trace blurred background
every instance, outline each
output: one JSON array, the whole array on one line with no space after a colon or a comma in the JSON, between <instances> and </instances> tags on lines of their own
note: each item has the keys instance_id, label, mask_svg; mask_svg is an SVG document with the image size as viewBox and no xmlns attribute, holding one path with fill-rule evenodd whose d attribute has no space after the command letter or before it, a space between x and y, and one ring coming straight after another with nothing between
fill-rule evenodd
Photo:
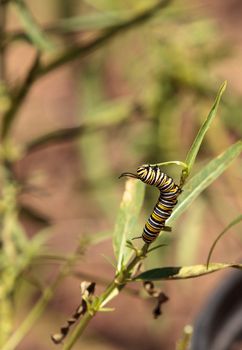
<instances>
[{"instance_id":1,"label":"blurred background","mask_svg":"<svg viewBox=\"0 0 242 350\"><path fill-rule=\"evenodd\" d=\"M140 164L184 159L198 129L210 109L218 89L224 80L228 80L228 87L220 105L218 115L207 135L194 170L195 172L242 136L241 112L242 102L241 69L242 47L241 21L242 5L240 0L192 1L178 1L168 2L165 8L155 11L146 21L138 22L96 45L88 55L80 54L40 77L33 85L17 113L8 136L19 157L14 163L12 171L15 179L24 186L18 198L19 218L24 235L35 237L42 230L48 228L48 238L44 241L45 257L30 262L24 273L24 280L16 284L14 295L14 325L18 326L41 294L35 284L47 285L52 281L61 263L58 259L47 259L46 255L65 256L74 252L77 246L81 247L81 256L72 274L60 283L48 308L16 349L53 349L57 347L50 341L50 334L56 333L71 315L80 301L80 281L93 280L98 282L98 293L112 279L114 271L110 261L114 260L111 238L125 182L117 177L124 171L134 172ZM47 64L61 53L88 43L100 35L103 29L109 28L151 8L157 1L139 0L70 0L32 1L25 2L38 26L35 32L28 25L25 13L18 4L7 4L4 31L8 36L4 50L5 63L2 78L0 102L2 114L6 112L9 103L6 91L21 83L34 59L37 47L42 53L42 60ZM117 350L126 349L172 350L182 335L184 326L193 323L203 304L220 280L224 280L229 272L220 272L194 280L175 281L158 284L171 299L164 306L162 315L157 321L152 318L153 303L148 298L124 292L109 305L115 308L115 312L97 315L75 349ZM228 170L199 197L173 228L168 247L153 253L147 262L147 267L190 265L205 263L210 246L220 232L242 210L241 161L236 160ZM238 225L219 243L214 253L213 261L226 262L240 261L242 244ZM135 236L139 234L157 198L157 191L147 187L145 202ZM171 166L164 170L178 182L181 169ZM61 137L55 137L56 130L62 132ZM142 286L134 285L133 289L138 290Z\"/></svg>"}]
</instances>

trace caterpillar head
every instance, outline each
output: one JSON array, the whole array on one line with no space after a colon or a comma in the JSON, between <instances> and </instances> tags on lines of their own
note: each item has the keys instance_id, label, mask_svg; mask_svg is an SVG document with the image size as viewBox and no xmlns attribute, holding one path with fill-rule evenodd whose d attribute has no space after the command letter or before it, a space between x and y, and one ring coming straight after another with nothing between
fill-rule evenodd
<instances>
[{"instance_id":1,"label":"caterpillar head","mask_svg":"<svg viewBox=\"0 0 242 350\"><path fill-rule=\"evenodd\" d=\"M151 165L147 164L142 164L144 165L139 166L137 170L137 174L130 173L126 172L127 173L122 173L119 178L123 177L124 176L132 177L140 180L143 181L147 178L148 174L150 175L150 174L153 170L154 169Z\"/></svg>"}]
</instances>

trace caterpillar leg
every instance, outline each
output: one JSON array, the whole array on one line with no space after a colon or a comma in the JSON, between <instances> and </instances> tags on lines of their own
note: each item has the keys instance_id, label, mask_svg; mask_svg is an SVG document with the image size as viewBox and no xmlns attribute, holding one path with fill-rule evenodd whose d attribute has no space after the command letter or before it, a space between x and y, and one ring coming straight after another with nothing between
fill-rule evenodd
<instances>
[{"instance_id":1,"label":"caterpillar leg","mask_svg":"<svg viewBox=\"0 0 242 350\"><path fill-rule=\"evenodd\" d=\"M142 251L141 249L137 247L133 244L132 240L127 240L126 243L126 247L130 248L131 249L135 252L136 256L139 256L140 258L141 255L144 256L146 255L147 250ZM135 237L138 238L143 238L141 237Z\"/></svg>"},{"instance_id":2,"label":"caterpillar leg","mask_svg":"<svg viewBox=\"0 0 242 350\"><path fill-rule=\"evenodd\" d=\"M143 237L141 236L136 236L138 237L133 237L132 240L141 239Z\"/></svg>"},{"instance_id":3,"label":"caterpillar leg","mask_svg":"<svg viewBox=\"0 0 242 350\"><path fill-rule=\"evenodd\" d=\"M171 230L173 229L169 226L164 226L162 229L162 231L169 232L173 231Z\"/></svg>"}]
</instances>

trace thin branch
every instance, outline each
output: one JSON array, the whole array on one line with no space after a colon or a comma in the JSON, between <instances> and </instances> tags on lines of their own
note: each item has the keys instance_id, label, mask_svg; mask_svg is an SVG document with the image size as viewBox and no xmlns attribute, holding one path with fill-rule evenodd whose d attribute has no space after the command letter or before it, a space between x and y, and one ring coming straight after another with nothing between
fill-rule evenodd
<instances>
[{"instance_id":1,"label":"thin branch","mask_svg":"<svg viewBox=\"0 0 242 350\"><path fill-rule=\"evenodd\" d=\"M109 285L99 298L99 308L92 308L86 312L86 313L80 321L72 332L64 345L63 350L70 350L84 331L92 319L99 310L103 307L111 300L125 287L129 280L134 267L142 261L146 255L148 247L145 243L138 254L134 253L126 267L124 271L118 272L113 281Z\"/></svg>"},{"instance_id":2,"label":"thin branch","mask_svg":"<svg viewBox=\"0 0 242 350\"><path fill-rule=\"evenodd\" d=\"M46 287L42 294L42 295L23 322L19 326L9 339L6 344L2 348L2 350L14 350L25 336L26 336L32 327L34 323L38 320L43 313L51 299L53 298L55 290L59 285L60 283L70 271L75 260L76 251L66 262L62 267L59 272L54 282L50 286Z\"/></svg>"},{"instance_id":3,"label":"thin branch","mask_svg":"<svg viewBox=\"0 0 242 350\"><path fill-rule=\"evenodd\" d=\"M40 56L39 52L38 52L30 69L22 85L14 95L12 104L10 108L5 114L3 118L2 128L1 133L1 138L4 139L6 138L12 125L14 119L21 105L28 93L30 89L36 78L36 75L38 70L40 66Z\"/></svg>"},{"instance_id":4,"label":"thin branch","mask_svg":"<svg viewBox=\"0 0 242 350\"><path fill-rule=\"evenodd\" d=\"M2 350L14 350L24 337L29 332L33 325L36 321L42 314L48 304L50 300L53 296L54 288L50 287L47 287L46 289L39 300L32 309L29 314L26 318L18 328L15 333L14 333L3 347Z\"/></svg>"},{"instance_id":5,"label":"thin branch","mask_svg":"<svg viewBox=\"0 0 242 350\"><path fill-rule=\"evenodd\" d=\"M119 11L117 12L111 12L88 14L84 16L76 16L68 18L59 19L57 22L44 25L42 28L42 31L47 34L61 35L66 34L82 33L86 31L95 30L101 30L109 27L114 26L130 17L130 11L121 12ZM8 44L14 41L22 40L30 42L29 37L25 31L19 30L14 31L9 31L6 35L5 41L7 45Z\"/></svg>"},{"instance_id":6,"label":"thin branch","mask_svg":"<svg viewBox=\"0 0 242 350\"><path fill-rule=\"evenodd\" d=\"M41 148L50 146L50 145L59 143L67 141L73 141L85 134L104 130L108 131L115 128L120 128L124 126L129 123L130 124L137 121L137 117L141 121L147 121L149 120L143 112L143 107L134 103L130 108L130 109L124 117L119 120L112 120L108 125L100 123L92 124L81 124L81 125L68 128L65 128L53 131L38 137L28 142L25 147L25 154L38 150Z\"/></svg>"},{"instance_id":7,"label":"thin branch","mask_svg":"<svg viewBox=\"0 0 242 350\"><path fill-rule=\"evenodd\" d=\"M44 66L41 67L38 71L38 78L58 68L68 62L81 57L84 57L92 52L98 48L105 43L109 41L121 33L133 28L134 27L142 24L153 17L159 10L167 6L172 0L163 0L154 5L150 8L135 16L123 22L104 31L101 35L94 39L90 42L84 45L76 46L68 50L55 59Z\"/></svg>"},{"instance_id":8,"label":"thin branch","mask_svg":"<svg viewBox=\"0 0 242 350\"><path fill-rule=\"evenodd\" d=\"M40 65L39 56L28 74L26 79L20 87L12 103L12 107L5 113L3 120L3 125L1 133L1 138L4 140L7 136L17 113L34 82L36 81L50 72L55 70L65 64L78 58L83 58L118 35L146 22L154 16L161 9L167 6L172 0L162 0L148 9L126 21L103 31L98 37L83 45L78 45L67 50L58 57L45 65Z\"/></svg>"},{"instance_id":9,"label":"thin branch","mask_svg":"<svg viewBox=\"0 0 242 350\"><path fill-rule=\"evenodd\" d=\"M18 16L19 17L21 22L26 31L27 36L30 40L36 47L38 49L41 51L47 51L53 49L54 45L53 44L41 28L40 26L35 19L30 10L23 0L12 0L12 3L15 5Z\"/></svg>"},{"instance_id":10,"label":"thin branch","mask_svg":"<svg viewBox=\"0 0 242 350\"><path fill-rule=\"evenodd\" d=\"M80 126L73 127L56 130L52 132L50 132L31 141L27 144L25 148L25 152L28 153L36 150L42 147L45 147L59 142L63 142L76 139L88 129L88 126L84 125L80 125Z\"/></svg>"}]
</instances>

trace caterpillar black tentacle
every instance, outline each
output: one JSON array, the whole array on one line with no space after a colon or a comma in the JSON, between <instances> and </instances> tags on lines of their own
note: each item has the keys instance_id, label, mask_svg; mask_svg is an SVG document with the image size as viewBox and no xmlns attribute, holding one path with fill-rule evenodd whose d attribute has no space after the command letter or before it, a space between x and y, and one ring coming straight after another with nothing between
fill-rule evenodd
<instances>
[{"instance_id":1,"label":"caterpillar black tentacle","mask_svg":"<svg viewBox=\"0 0 242 350\"><path fill-rule=\"evenodd\" d=\"M160 194L157 202L154 208L152 213L146 223L143 230L142 237L145 243L150 244L157 238L161 230L170 231L170 228L164 225L166 221L171 215L173 209L177 203L177 198L182 191L179 185L175 184L172 178L162 172L158 166L152 166L148 164L144 164L137 169L137 175L132 173L124 173L119 177L127 176L139 179L143 182L152 186L156 186L160 190Z\"/></svg>"}]
</instances>

